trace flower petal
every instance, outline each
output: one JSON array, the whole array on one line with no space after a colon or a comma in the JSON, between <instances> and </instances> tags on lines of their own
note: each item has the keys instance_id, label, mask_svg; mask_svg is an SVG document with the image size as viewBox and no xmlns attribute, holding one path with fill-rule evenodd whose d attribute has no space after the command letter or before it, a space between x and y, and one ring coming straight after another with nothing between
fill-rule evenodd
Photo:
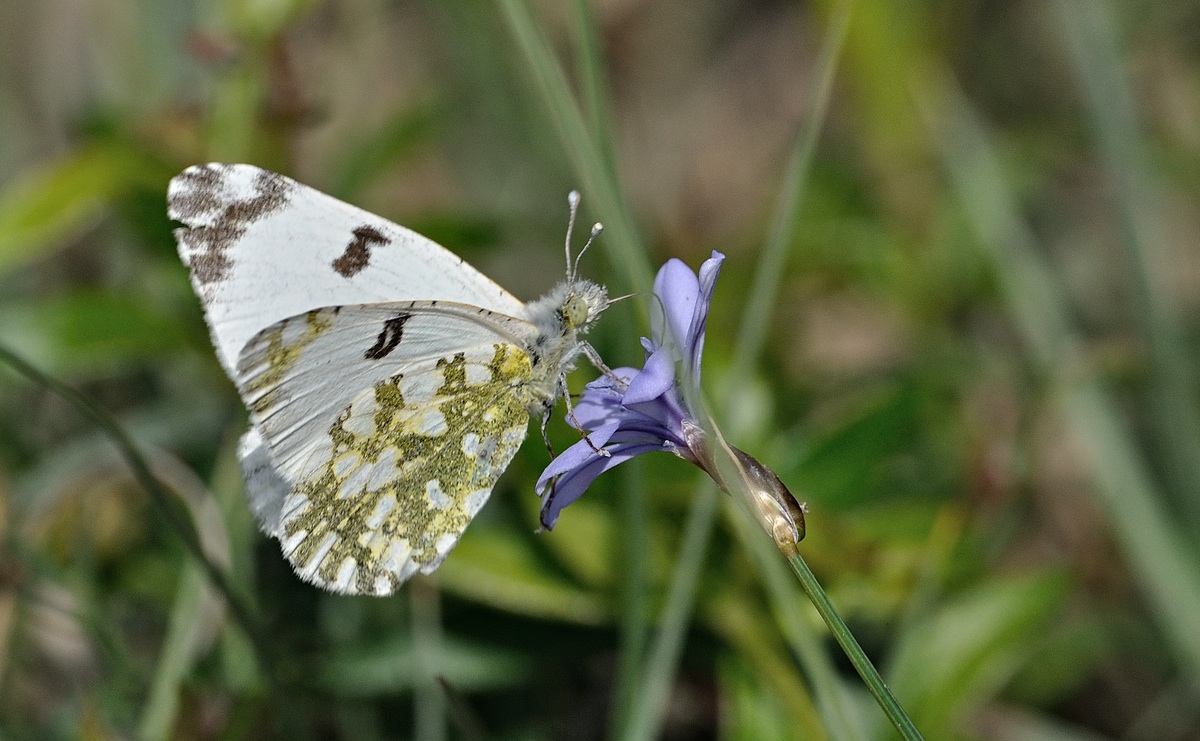
<instances>
[{"instance_id":1,"label":"flower petal","mask_svg":"<svg viewBox=\"0 0 1200 741\"><path fill-rule=\"evenodd\" d=\"M621 406L622 393L615 389L594 389L589 387L585 389L583 393L573 407L573 420L571 414L567 414L567 421L571 426L584 430L596 430L608 423L616 420L624 411Z\"/></svg>"},{"instance_id":2,"label":"flower petal","mask_svg":"<svg viewBox=\"0 0 1200 741\"><path fill-rule=\"evenodd\" d=\"M621 400L630 379L636 376L638 371L632 368L621 367L614 370L613 374L625 384L620 386L612 377L605 375L587 384L579 399L573 407L574 419L569 414L566 419L571 426L585 430L595 430L620 416L624 411L621 406Z\"/></svg>"},{"instance_id":3,"label":"flower petal","mask_svg":"<svg viewBox=\"0 0 1200 741\"><path fill-rule=\"evenodd\" d=\"M668 348L660 348L649 356L643 369L630 382L620 402L625 406L647 402L659 397L675 387L675 358Z\"/></svg>"},{"instance_id":4,"label":"flower petal","mask_svg":"<svg viewBox=\"0 0 1200 741\"><path fill-rule=\"evenodd\" d=\"M707 315L715 289L715 285L725 256L714 249L711 257L703 263L700 269L698 282L700 298L696 306L688 332L686 343L690 351L686 356L692 383L698 389L700 380L701 359L705 334Z\"/></svg>"},{"instance_id":5,"label":"flower petal","mask_svg":"<svg viewBox=\"0 0 1200 741\"><path fill-rule=\"evenodd\" d=\"M695 273L680 260L672 258L661 267L655 279L653 292L656 299L651 308L651 319L652 337L656 346L675 345L680 357L691 357L690 348L684 347L688 331L691 326L695 307L700 297L700 286Z\"/></svg>"},{"instance_id":6,"label":"flower petal","mask_svg":"<svg viewBox=\"0 0 1200 741\"><path fill-rule=\"evenodd\" d=\"M568 448L552 460L543 471L535 487L540 494L552 477L561 475L587 463L590 457L601 457L596 453L594 448L603 448L618 429L620 425L619 421L613 421L589 433L587 437L591 442L590 446L586 440L581 440Z\"/></svg>"},{"instance_id":7,"label":"flower petal","mask_svg":"<svg viewBox=\"0 0 1200 741\"><path fill-rule=\"evenodd\" d=\"M591 459L563 474L562 473L549 489L549 480L545 485L539 480L539 494L543 495L543 503L540 517L542 526L548 530L552 530L562 509L578 500L595 479L602 473L642 453L663 449L662 444L618 444L608 448L610 455L606 457L596 455L585 442L581 441L571 448L581 447L591 455ZM567 450L557 461L567 455Z\"/></svg>"},{"instance_id":8,"label":"flower petal","mask_svg":"<svg viewBox=\"0 0 1200 741\"><path fill-rule=\"evenodd\" d=\"M635 420L634 415L652 425L663 439L677 442L682 439L682 420L695 416L685 410L678 397L677 390L673 388L670 391L650 401L636 404L626 404L623 408L630 417L622 422L621 429L640 429L641 427Z\"/></svg>"}]
</instances>

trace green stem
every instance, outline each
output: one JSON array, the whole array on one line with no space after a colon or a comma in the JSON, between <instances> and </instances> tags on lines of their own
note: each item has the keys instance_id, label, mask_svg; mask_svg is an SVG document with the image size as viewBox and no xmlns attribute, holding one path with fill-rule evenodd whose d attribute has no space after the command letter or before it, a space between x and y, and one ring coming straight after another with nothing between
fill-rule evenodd
<instances>
[{"instance_id":1,"label":"green stem","mask_svg":"<svg viewBox=\"0 0 1200 741\"><path fill-rule=\"evenodd\" d=\"M840 616L801 555L794 553L787 559L810 600L882 709L897 730L906 741L923 739L921 734L895 698Z\"/></svg>"},{"instance_id":2,"label":"green stem","mask_svg":"<svg viewBox=\"0 0 1200 741\"><path fill-rule=\"evenodd\" d=\"M846 741L867 738L865 731L859 727L855 703L833 666L831 655L824 649L816 626L811 626L802 613L803 601L797 591L796 583L788 574L777 547L762 536L762 531L747 511L730 497L727 515L734 524L744 546L754 557L771 601L784 638L808 679L823 723L831 738Z\"/></svg>"},{"instance_id":3,"label":"green stem","mask_svg":"<svg viewBox=\"0 0 1200 741\"><path fill-rule=\"evenodd\" d=\"M610 103L609 85L600 51L601 35L596 22L596 10L591 0L574 0L572 5L576 42L579 85L590 130L599 152L602 163L608 167L604 176L614 183L618 183L611 122L613 118Z\"/></svg>"},{"instance_id":4,"label":"green stem","mask_svg":"<svg viewBox=\"0 0 1200 741\"><path fill-rule=\"evenodd\" d=\"M595 212L602 215L610 249L605 250L615 268L638 293L650 295L652 271L645 247L621 192L620 185L613 175L615 167L604 158L604 149L594 141L565 74L549 43L540 31L523 0L497 0L510 30L522 53L575 171L582 182L584 192L594 200Z\"/></svg>"},{"instance_id":5,"label":"green stem","mask_svg":"<svg viewBox=\"0 0 1200 741\"><path fill-rule=\"evenodd\" d=\"M796 229L797 218L807 193L806 188L817 143L826 120L834 77L848 30L853 0L841 0L831 13L815 65L814 80L806 101L810 113L801 125L789 157L779 189L767 236L759 260L740 326L733 364L728 376L728 388L734 388L749 376L765 345L771 316L778 303L780 287L786 271L790 245Z\"/></svg>"}]
</instances>

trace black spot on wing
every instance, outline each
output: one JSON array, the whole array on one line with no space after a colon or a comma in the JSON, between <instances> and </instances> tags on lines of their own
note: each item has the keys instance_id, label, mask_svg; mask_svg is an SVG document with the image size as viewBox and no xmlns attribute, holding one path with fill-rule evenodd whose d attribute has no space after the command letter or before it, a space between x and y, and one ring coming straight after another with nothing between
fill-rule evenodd
<instances>
[{"instance_id":1,"label":"black spot on wing","mask_svg":"<svg viewBox=\"0 0 1200 741\"><path fill-rule=\"evenodd\" d=\"M169 212L172 217L194 226L176 231L177 238L186 251L190 267L199 284L206 285L224 280L232 263L226 252L243 235L250 224L286 206L294 183L281 175L263 170L257 171L249 197L231 199L226 184L231 166L217 164L190 167L173 179L169 193Z\"/></svg>"},{"instance_id":2,"label":"black spot on wing","mask_svg":"<svg viewBox=\"0 0 1200 741\"><path fill-rule=\"evenodd\" d=\"M413 316L406 312L402 312L384 322L383 328L378 336L376 343L364 353L364 358L371 360L381 360L390 354L401 342L405 323Z\"/></svg>"},{"instance_id":3,"label":"black spot on wing","mask_svg":"<svg viewBox=\"0 0 1200 741\"><path fill-rule=\"evenodd\" d=\"M373 227L364 225L358 227L353 230L354 239L349 243L342 255L332 261L331 265L335 271L347 278L353 277L367 267L369 263L372 245L387 246L392 240Z\"/></svg>"}]
</instances>

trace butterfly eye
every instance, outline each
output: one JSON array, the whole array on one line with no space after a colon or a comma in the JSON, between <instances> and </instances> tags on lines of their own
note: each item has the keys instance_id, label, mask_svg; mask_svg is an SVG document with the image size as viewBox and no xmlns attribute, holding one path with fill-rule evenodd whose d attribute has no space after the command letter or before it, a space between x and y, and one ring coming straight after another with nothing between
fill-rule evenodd
<instances>
[{"instance_id":1,"label":"butterfly eye","mask_svg":"<svg viewBox=\"0 0 1200 741\"><path fill-rule=\"evenodd\" d=\"M563 314L568 325L574 329L584 324L588 319L590 311L587 302L581 297L576 295L570 297L566 302L563 308Z\"/></svg>"}]
</instances>

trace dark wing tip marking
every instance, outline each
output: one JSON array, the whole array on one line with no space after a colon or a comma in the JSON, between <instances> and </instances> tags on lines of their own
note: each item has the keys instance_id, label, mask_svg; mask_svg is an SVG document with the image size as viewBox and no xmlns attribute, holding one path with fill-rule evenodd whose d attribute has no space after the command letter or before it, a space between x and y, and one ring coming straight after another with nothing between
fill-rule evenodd
<instances>
[{"instance_id":1,"label":"dark wing tip marking","mask_svg":"<svg viewBox=\"0 0 1200 741\"><path fill-rule=\"evenodd\" d=\"M230 183L236 172L236 166L215 163L190 167L172 180L168 193L169 216L188 224L191 228L177 232L180 245L187 253L187 260L197 281L204 285L224 280L232 263L225 252L244 235L250 224L283 208L288 204L294 183L281 175L255 168L249 197L240 197Z\"/></svg>"},{"instance_id":2,"label":"dark wing tip marking","mask_svg":"<svg viewBox=\"0 0 1200 741\"><path fill-rule=\"evenodd\" d=\"M392 318L385 320L384 325L378 336L376 343L364 353L364 358L370 360L382 360L398 347L402 339L404 325L412 317L412 313L402 312Z\"/></svg>"},{"instance_id":3,"label":"dark wing tip marking","mask_svg":"<svg viewBox=\"0 0 1200 741\"><path fill-rule=\"evenodd\" d=\"M216 211L220 205L220 200L217 196L222 178L221 170L212 164L189 167L171 180L168 193L169 217L190 224L200 219L206 214Z\"/></svg>"},{"instance_id":4,"label":"dark wing tip marking","mask_svg":"<svg viewBox=\"0 0 1200 741\"><path fill-rule=\"evenodd\" d=\"M385 246L393 241L374 227L365 225L357 227L353 231L354 238L350 241L342 255L332 261L331 265L335 271L347 278L351 278L369 265L371 249L372 245Z\"/></svg>"}]
</instances>

